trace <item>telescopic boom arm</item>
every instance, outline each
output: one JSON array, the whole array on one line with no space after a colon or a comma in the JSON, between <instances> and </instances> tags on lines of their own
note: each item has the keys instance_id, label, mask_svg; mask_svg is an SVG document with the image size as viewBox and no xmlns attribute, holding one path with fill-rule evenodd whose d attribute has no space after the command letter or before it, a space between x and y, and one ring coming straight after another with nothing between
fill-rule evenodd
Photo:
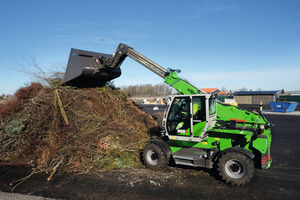
<instances>
[{"instance_id":1,"label":"telescopic boom arm","mask_svg":"<svg viewBox=\"0 0 300 200\"><path fill-rule=\"evenodd\" d=\"M132 48L124 44L120 44L118 48L116 53L120 53L120 54L124 53L125 54L148 69L162 78L164 78L167 76L168 72L168 71L156 63L139 53ZM124 49L124 52L121 51Z\"/></svg>"},{"instance_id":2,"label":"telescopic boom arm","mask_svg":"<svg viewBox=\"0 0 300 200\"><path fill-rule=\"evenodd\" d=\"M184 94L196 94L205 93L191 84L187 81L181 78L176 74L181 72L179 71L181 70L167 69L167 70L151 60L136 51L132 48L126 45L121 43L118 47L113 57L116 63L123 62L127 55L128 56L148 69L162 78L165 79L165 83L175 88L179 93Z\"/></svg>"}]
</instances>

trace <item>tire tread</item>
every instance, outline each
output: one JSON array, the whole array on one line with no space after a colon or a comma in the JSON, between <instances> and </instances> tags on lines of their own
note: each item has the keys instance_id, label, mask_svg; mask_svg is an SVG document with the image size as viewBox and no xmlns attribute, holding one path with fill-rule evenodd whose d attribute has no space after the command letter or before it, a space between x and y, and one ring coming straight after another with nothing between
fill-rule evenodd
<instances>
[{"instance_id":1,"label":"tire tread","mask_svg":"<svg viewBox=\"0 0 300 200\"><path fill-rule=\"evenodd\" d=\"M244 185L249 182L252 178L254 174L254 163L252 159L246 155L239 152L230 151L225 153L218 159L217 169L222 180L229 184L237 186L241 186ZM244 176L238 179L234 179L234 178L228 176L225 171L224 167L227 160L229 160L230 159L239 159L239 161L243 162L246 171Z\"/></svg>"}]
</instances>

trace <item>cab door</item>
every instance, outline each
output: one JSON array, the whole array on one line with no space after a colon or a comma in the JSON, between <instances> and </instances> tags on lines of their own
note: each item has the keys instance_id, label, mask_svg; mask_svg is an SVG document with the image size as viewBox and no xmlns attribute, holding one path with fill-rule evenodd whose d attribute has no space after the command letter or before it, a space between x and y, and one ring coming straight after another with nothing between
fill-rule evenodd
<instances>
[{"instance_id":1,"label":"cab door","mask_svg":"<svg viewBox=\"0 0 300 200\"><path fill-rule=\"evenodd\" d=\"M168 114L166 122L166 128L169 135L187 136L191 136L191 100L190 96L177 96L179 97L174 97L170 108Z\"/></svg>"},{"instance_id":2,"label":"cab door","mask_svg":"<svg viewBox=\"0 0 300 200\"><path fill-rule=\"evenodd\" d=\"M206 96L192 96L192 106L193 106L192 110L192 114L193 132L193 136L196 137L200 137L202 133L205 128L207 123L206 116Z\"/></svg>"}]
</instances>

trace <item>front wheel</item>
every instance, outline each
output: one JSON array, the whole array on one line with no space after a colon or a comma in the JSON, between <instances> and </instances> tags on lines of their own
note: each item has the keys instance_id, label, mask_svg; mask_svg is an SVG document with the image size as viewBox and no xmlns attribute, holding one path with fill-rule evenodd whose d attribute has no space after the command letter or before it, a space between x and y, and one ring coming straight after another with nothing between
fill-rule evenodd
<instances>
[{"instance_id":1,"label":"front wheel","mask_svg":"<svg viewBox=\"0 0 300 200\"><path fill-rule=\"evenodd\" d=\"M167 166L168 164L169 159L161 147L154 143L150 143L144 148L143 153L143 159L146 166L147 167L150 169L155 170L159 170Z\"/></svg>"},{"instance_id":2,"label":"front wheel","mask_svg":"<svg viewBox=\"0 0 300 200\"><path fill-rule=\"evenodd\" d=\"M219 174L226 183L239 186L244 185L249 182L252 178L254 174L254 164L252 159L245 155L241 153L237 152L227 152L220 157L222 158L219 158L218 167Z\"/></svg>"}]
</instances>

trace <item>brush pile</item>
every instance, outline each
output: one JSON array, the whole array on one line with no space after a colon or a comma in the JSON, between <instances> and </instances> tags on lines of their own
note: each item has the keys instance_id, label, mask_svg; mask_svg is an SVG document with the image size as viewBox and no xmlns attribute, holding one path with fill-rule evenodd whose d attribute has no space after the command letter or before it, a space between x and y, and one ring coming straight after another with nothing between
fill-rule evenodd
<instances>
[{"instance_id":1,"label":"brush pile","mask_svg":"<svg viewBox=\"0 0 300 200\"><path fill-rule=\"evenodd\" d=\"M76 89L68 87L59 87L54 89L45 87L38 83L33 83L29 86L18 90L15 94L13 100L6 104L0 106L0 164L21 165L32 165L35 172L43 172L50 173L50 179L56 171L81 174L99 171L103 169L117 169L127 167L132 167L140 165L140 152L149 138L151 131L157 131L157 125L154 119L137 108L131 101L126 99L126 95L120 90L107 87L87 89Z\"/></svg>"}]
</instances>

